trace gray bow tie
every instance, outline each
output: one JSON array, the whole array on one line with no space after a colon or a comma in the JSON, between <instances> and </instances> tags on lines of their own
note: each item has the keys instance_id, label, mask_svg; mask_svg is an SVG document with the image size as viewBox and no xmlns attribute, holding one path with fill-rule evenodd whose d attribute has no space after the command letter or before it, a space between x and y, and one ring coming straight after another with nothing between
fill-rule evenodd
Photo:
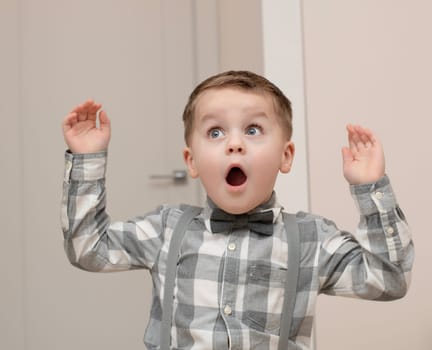
<instances>
[{"instance_id":1,"label":"gray bow tie","mask_svg":"<svg viewBox=\"0 0 432 350\"><path fill-rule=\"evenodd\" d=\"M210 220L211 228L212 232L217 233L226 232L230 232L235 229L242 228L247 228L257 233L269 236L273 234L273 210L268 210L261 212L246 214L235 215L227 213L219 208L215 208L212 212Z\"/></svg>"}]
</instances>

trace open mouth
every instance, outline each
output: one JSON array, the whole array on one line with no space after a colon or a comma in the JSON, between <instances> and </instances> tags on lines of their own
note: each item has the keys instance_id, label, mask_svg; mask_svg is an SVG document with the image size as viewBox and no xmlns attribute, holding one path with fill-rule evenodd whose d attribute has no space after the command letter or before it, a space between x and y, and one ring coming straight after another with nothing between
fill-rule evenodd
<instances>
[{"instance_id":1,"label":"open mouth","mask_svg":"<svg viewBox=\"0 0 432 350\"><path fill-rule=\"evenodd\" d=\"M234 167L232 168L231 168L226 177L226 181L229 185L234 186L240 186L246 182L247 178L246 174L243 171L243 170L238 167Z\"/></svg>"}]
</instances>

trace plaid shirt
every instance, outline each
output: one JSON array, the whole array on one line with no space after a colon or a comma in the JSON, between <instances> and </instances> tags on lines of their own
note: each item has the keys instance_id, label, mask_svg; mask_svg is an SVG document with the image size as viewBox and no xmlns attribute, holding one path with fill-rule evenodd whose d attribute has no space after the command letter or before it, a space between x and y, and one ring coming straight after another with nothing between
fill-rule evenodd
<instances>
[{"instance_id":1,"label":"plaid shirt","mask_svg":"<svg viewBox=\"0 0 432 350\"><path fill-rule=\"evenodd\" d=\"M210 217L213 207L211 200L189 227L181 245L174 294L173 321L171 331L171 347L177 349L277 349L287 267L287 240L280 206L273 195L269 202L255 210L272 209L274 214L272 236L259 235L246 229L236 229L229 233L211 233ZM351 186L351 191L360 211L360 222L355 235L339 230L332 221L302 211L296 214L301 239L301 258L297 294L289 342L294 349L309 349L316 301L319 293L377 300L388 300L400 298L406 293L414 254L410 234L402 212L397 204L387 176L374 184ZM144 340L149 349L159 349L161 309L168 249L173 230L185 207L179 206L161 206L154 211L128 221L111 223L105 208L105 186L106 154L75 155L66 152L66 165L62 211L62 225L67 256L72 264L84 270L105 272L147 268L153 279L153 295L151 315Z\"/></svg>"}]
</instances>

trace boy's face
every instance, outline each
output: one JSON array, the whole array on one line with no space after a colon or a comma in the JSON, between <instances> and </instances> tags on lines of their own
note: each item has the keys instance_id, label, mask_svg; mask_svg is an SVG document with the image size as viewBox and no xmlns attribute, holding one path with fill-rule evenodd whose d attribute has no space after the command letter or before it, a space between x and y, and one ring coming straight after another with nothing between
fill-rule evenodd
<instances>
[{"instance_id":1,"label":"boy's face","mask_svg":"<svg viewBox=\"0 0 432 350\"><path fill-rule=\"evenodd\" d=\"M197 98L194 115L193 130L190 138L189 147L184 148L184 158L190 174L193 179L199 177L208 195L216 205L225 211L234 214L239 214L247 212L270 199L278 172L286 173L290 171L294 153L294 146L292 142L286 139L273 106L273 101L269 96L234 88L207 89Z\"/></svg>"}]
</instances>

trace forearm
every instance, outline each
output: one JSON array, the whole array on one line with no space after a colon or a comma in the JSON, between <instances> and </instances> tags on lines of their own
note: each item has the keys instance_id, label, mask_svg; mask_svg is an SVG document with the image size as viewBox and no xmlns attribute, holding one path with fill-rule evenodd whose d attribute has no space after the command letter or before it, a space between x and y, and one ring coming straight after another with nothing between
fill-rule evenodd
<instances>
[{"instance_id":1,"label":"forearm","mask_svg":"<svg viewBox=\"0 0 432 350\"><path fill-rule=\"evenodd\" d=\"M360 221L357 232L353 235L335 230L324 243L324 253L321 260L322 272L325 277L323 288L324 293L370 299L385 300L395 299L404 296L409 285L410 273L414 255L410 232L404 216L397 203L389 181L387 177L384 177L374 184L352 186L351 191L360 211ZM332 257L325 253L326 249L335 249Z\"/></svg>"},{"instance_id":2,"label":"forearm","mask_svg":"<svg viewBox=\"0 0 432 350\"><path fill-rule=\"evenodd\" d=\"M364 248L373 254L383 255L387 260L396 265L403 265L407 257L407 251L412 245L410 230L404 215L398 204L393 190L388 177L384 176L377 183L351 186L351 192L356 203L360 214L360 220L357 231L356 237Z\"/></svg>"},{"instance_id":3,"label":"forearm","mask_svg":"<svg viewBox=\"0 0 432 350\"><path fill-rule=\"evenodd\" d=\"M65 251L71 263L79 268L90 271L116 271L127 270L138 266L128 252L122 240L129 227L135 223L123 224L116 230L110 223L110 218L105 209L106 203L105 181L106 161L105 152L89 155L76 155L66 154L66 168L63 189L62 218L62 225L64 236Z\"/></svg>"}]
</instances>

